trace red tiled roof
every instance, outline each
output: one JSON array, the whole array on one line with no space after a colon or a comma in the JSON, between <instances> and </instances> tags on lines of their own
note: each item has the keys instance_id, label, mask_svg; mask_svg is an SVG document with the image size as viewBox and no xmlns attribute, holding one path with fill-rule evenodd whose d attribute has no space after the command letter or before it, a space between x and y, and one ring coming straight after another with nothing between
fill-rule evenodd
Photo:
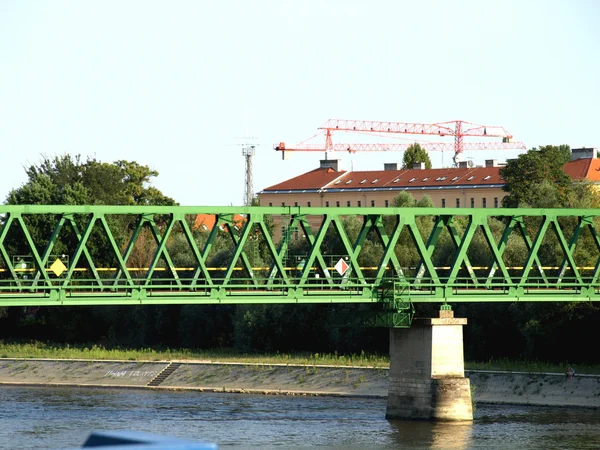
<instances>
[{"instance_id":1,"label":"red tiled roof","mask_svg":"<svg viewBox=\"0 0 600 450\"><path fill-rule=\"evenodd\" d=\"M336 171L331 168L319 168L273 186L263 189L266 191L296 190L309 189L319 189L346 173L345 171Z\"/></svg>"},{"instance_id":2,"label":"red tiled roof","mask_svg":"<svg viewBox=\"0 0 600 450\"><path fill-rule=\"evenodd\" d=\"M332 169L317 169L273 186L264 189L263 192L288 190L296 191L301 190L328 189L357 189L395 187L428 187L462 185L474 185L503 184L499 172L500 167L474 167L472 168L419 169L367 171L337 172Z\"/></svg>"},{"instance_id":3,"label":"red tiled roof","mask_svg":"<svg viewBox=\"0 0 600 450\"><path fill-rule=\"evenodd\" d=\"M580 158L565 164L564 169L565 173L575 179L587 179L591 181L600 181L600 159L594 158Z\"/></svg>"},{"instance_id":4,"label":"red tiled roof","mask_svg":"<svg viewBox=\"0 0 600 450\"><path fill-rule=\"evenodd\" d=\"M356 171L336 171L331 168L320 168L306 173L273 186L263 189L265 193L276 191L294 191L328 189L361 189L384 188L414 188L423 187L432 188L446 186L492 185L505 184L499 173L500 167L475 167L471 168L414 169L398 170ZM600 159L581 158L565 164L564 171L574 179L587 179L591 181L600 181Z\"/></svg>"}]
</instances>

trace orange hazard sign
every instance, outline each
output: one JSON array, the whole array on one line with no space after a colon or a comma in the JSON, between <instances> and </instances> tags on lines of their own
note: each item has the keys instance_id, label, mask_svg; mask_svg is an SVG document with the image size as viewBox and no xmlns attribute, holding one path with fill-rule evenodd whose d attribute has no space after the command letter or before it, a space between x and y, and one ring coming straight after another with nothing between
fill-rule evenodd
<instances>
[{"instance_id":1,"label":"orange hazard sign","mask_svg":"<svg viewBox=\"0 0 600 450\"><path fill-rule=\"evenodd\" d=\"M343 276L347 270L348 270L349 266L343 258L340 258L340 259L336 264L334 267L336 269L339 274Z\"/></svg>"}]
</instances>

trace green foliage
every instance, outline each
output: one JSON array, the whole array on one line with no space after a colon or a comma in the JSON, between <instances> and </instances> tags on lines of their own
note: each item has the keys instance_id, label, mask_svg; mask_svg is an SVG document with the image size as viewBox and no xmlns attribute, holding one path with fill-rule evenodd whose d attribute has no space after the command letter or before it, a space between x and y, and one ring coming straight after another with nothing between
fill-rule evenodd
<instances>
[{"instance_id":1,"label":"green foliage","mask_svg":"<svg viewBox=\"0 0 600 450\"><path fill-rule=\"evenodd\" d=\"M555 373L564 374L567 366L569 366L569 362L565 361L546 361L535 358L530 359L518 358L491 358L480 361L471 361L465 364L465 370L493 370L518 372L541 373ZM600 374L600 366L595 362L592 364L576 364L574 365L578 374ZM574 360L568 360L572 363Z\"/></svg>"},{"instance_id":2,"label":"green foliage","mask_svg":"<svg viewBox=\"0 0 600 450\"><path fill-rule=\"evenodd\" d=\"M170 206L178 204L171 198L166 196L161 192L150 184L152 179L159 175L156 170L151 170L148 166L142 165L134 161L118 160L113 165L117 167L121 176L121 185L123 189L122 195L127 203L123 204L138 205L149 205Z\"/></svg>"},{"instance_id":3,"label":"green foliage","mask_svg":"<svg viewBox=\"0 0 600 450\"><path fill-rule=\"evenodd\" d=\"M392 207L435 207L433 201L429 195L424 195L419 201L415 200L411 193L407 191L401 191L392 201Z\"/></svg>"},{"instance_id":4,"label":"green foliage","mask_svg":"<svg viewBox=\"0 0 600 450\"><path fill-rule=\"evenodd\" d=\"M398 242L398 246L403 250L397 249L396 255L402 267L416 267L420 260L420 256L411 234L406 226L401 233ZM434 207L433 202L430 196L426 195L417 201L414 198L408 191L402 191L392 200L392 206L397 208L414 207ZM417 227L422 238L426 241L431 232L433 224L433 216L422 216L417 219ZM383 223L388 234L398 225L390 220L392 218L385 218Z\"/></svg>"},{"instance_id":5,"label":"green foliage","mask_svg":"<svg viewBox=\"0 0 600 450\"><path fill-rule=\"evenodd\" d=\"M432 169L432 164L428 154L426 150L421 147L418 143L414 143L409 146L404 152L402 168L405 169L413 169L414 164L421 163L425 163L425 169Z\"/></svg>"},{"instance_id":6,"label":"green foliage","mask_svg":"<svg viewBox=\"0 0 600 450\"><path fill-rule=\"evenodd\" d=\"M588 180L577 180L571 185L571 189L567 193L567 198L565 207L574 208L596 208L600 207L600 193L594 185L592 181Z\"/></svg>"},{"instance_id":7,"label":"green foliage","mask_svg":"<svg viewBox=\"0 0 600 450\"><path fill-rule=\"evenodd\" d=\"M0 340L0 355L4 358L88 359L101 360L144 361L196 360L222 362L266 364L306 365L306 375L319 374L318 365L370 367L381 369L389 367L389 357L362 351L344 354L336 352L328 353L242 353L225 349L203 350L188 348L145 347L141 348L111 347L95 344L64 344L49 342L32 341L19 343ZM568 364L574 364L578 374L600 374L600 366L597 362L593 364L577 364L577 359L572 359L553 362L538 359L508 358L489 358L465 361L465 370L493 370L527 372L563 373Z\"/></svg>"},{"instance_id":8,"label":"green foliage","mask_svg":"<svg viewBox=\"0 0 600 450\"><path fill-rule=\"evenodd\" d=\"M6 204L60 204L69 205L80 204L135 205L177 205L174 200L166 196L150 185L152 178L158 176L158 172L137 163L123 160L112 163L104 163L90 157L83 161L81 155L74 156L67 154L51 158L44 156L39 164L32 165L25 170L28 178L27 182L19 188L11 190L6 199Z\"/></svg>"},{"instance_id":9,"label":"green foliage","mask_svg":"<svg viewBox=\"0 0 600 450\"><path fill-rule=\"evenodd\" d=\"M204 349L218 349L229 348L233 347L234 319L238 307L234 305L183 305L181 309L179 324L179 345L185 348Z\"/></svg>"},{"instance_id":10,"label":"green foliage","mask_svg":"<svg viewBox=\"0 0 600 450\"><path fill-rule=\"evenodd\" d=\"M515 160L509 160L506 166L500 169L500 174L505 181L504 191L509 194L503 199L503 207L557 207L565 205L572 187L573 181L563 170L564 165L570 160L570 149L568 145L554 146L550 145L532 149L521 155Z\"/></svg>"},{"instance_id":11,"label":"green foliage","mask_svg":"<svg viewBox=\"0 0 600 450\"><path fill-rule=\"evenodd\" d=\"M25 169L28 179L25 184L10 191L5 202L12 205L34 204L93 205L103 204L114 205L177 205L174 200L164 195L150 184L152 178L158 176L157 172L135 162L119 161L112 163L105 163L89 157L84 161L80 155L74 156L67 154L51 158L44 156L40 162ZM34 242L40 249L54 230L54 218L31 215L24 218L32 235ZM110 264L102 255L108 254L109 243L105 233L100 226L95 226L87 243L87 247L96 262ZM133 225L129 216L114 216L107 219L119 247L125 245L130 229ZM65 253L67 248L73 248L76 241L75 232L70 223L66 223L53 250L55 254ZM24 238L16 226L9 231L5 244L11 249L11 254L21 254L26 251L23 245ZM80 233L87 224L87 218L78 218L76 225Z\"/></svg>"},{"instance_id":12,"label":"green foliage","mask_svg":"<svg viewBox=\"0 0 600 450\"><path fill-rule=\"evenodd\" d=\"M315 374L319 372L317 365L351 366L385 368L389 366L389 357L360 351L355 353L342 354L337 352L331 353L257 353L245 354L225 349L219 349L207 351L187 348L141 348L109 347L93 344L86 345L78 344L67 344L33 341L22 343L9 342L0 340L0 355L4 358L38 358L61 359L79 359L147 361L195 360L242 363L301 365L311 366L310 374Z\"/></svg>"},{"instance_id":13,"label":"green foliage","mask_svg":"<svg viewBox=\"0 0 600 450\"><path fill-rule=\"evenodd\" d=\"M506 183L504 190L510 194L503 201L503 206L509 207L566 208L597 208L600 204L597 191L588 180L573 180L564 172L563 167L570 159L570 150L567 145L561 146L547 146L531 150L517 159L509 162L500 172ZM550 359L571 354L583 360L585 356L576 344L593 338L594 333L583 324L592 322L598 318L598 309L593 305L583 305L578 303L552 304L537 304L533 303L511 307L510 313L516 329L521 335L521 340L512 348L521 348L520 356L529 357L535 356ZM564 259L564 253L555 234L548 233L538 252L541 264L547 266L560 266ZM576 264L583 267L595 265L597 257L596 246L593 236L586 230L579 239L575 254ZM522 266L525 262L528 251L522 236L512 233L504 257L509 266ZM527 220L527 231L531 239L536 235L541 224L540 220ZM560 218L560 225L563 230L575 229L574 219ZM570 234L564 237L569 240Z\"/></svg>"},{"instance_id":14,"label":"green foliage","mask_svg":"<svg viewBox=\"0 0 600 450\"><path fill-rule=\"evenodd\" d=\"M26 168L27 182L9 192L5 203L13 205L31 204L94 205L102 204L115 205L177 205L174 200L164 195L150 183L158 172L136 162L122 160L111 163L105 163L90 157L84 160L81 156L65 154L51 158L44 156L39 163ZM95 307L41 308L33 315L24 308L12 308L6 321L10 323L9 332L14 336L21 335L68 341L93 339L104 339L112 343L119 342L134 345L162 342L168 343L177 338L177 325L180 306L152 307ZM97 266L114 267L115 263L107 233L96 223L86 243L86 247ZM54 229L55 218L31 215L23 217L40 254ZM118 246L124 249L134 225L130 216L113 216L106 219ZM76 248L76 232L70 222L66 221L52 250L56 254L68 253L68 249ZM29 251L19 227L14 226L8 231L4 244L9 250L9 255L19 255ZM80 233L86 228L89 218L81 217L74 223ZM151 245L156 245L151 233L146 232L139 241ZM87 264L82 256L79 264Z\"/></svg>"},{"instance_id":15,"label":"green foliage","mask_svg":"<svg viewBox=\"0 0 600 450\"><path fill-rule=\"evenodd\" d=\"M424 195L422 198L415 202L415 206L417 207L426 208L433 207L435 206L433 202L433 201L429 195Z\"/></svg>"},{"instance_id":16,"label":"green foliage","mask_svg":"<svg viewBox=\"0 0 600 450\"><path fill-rule=\"evenodd\" d=\"M340 327L340 317L357 318L373 305L321 305L299 304L297 305L242 305L237 308L234 327L234 350L242 352L280 352L309 352L351 354L363 351L380 354L387 354L387 338L389 331L385 329L371 329L363 328L356 322L356 326Z\"/></svg>"},{"instance_id":17,"label":"green foliage","mask_svg":"<svg viewBox=\"0 0 600 450\"><path fill-rule=\"evenodd\" d=\"M392 206L395 207L413 207L415 203L415 200L411 193L407 191L401 191L392 201Z\"/></svg>"}]
</instances>

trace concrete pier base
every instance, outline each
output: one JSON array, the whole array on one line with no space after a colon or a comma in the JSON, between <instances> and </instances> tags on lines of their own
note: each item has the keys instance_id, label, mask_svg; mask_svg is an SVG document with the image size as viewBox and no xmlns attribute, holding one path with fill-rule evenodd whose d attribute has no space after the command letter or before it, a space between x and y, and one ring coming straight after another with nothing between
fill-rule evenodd
<instances>
[{"instance_id":1,"label":"concrete pier base","mask_svg":"<svg viewBox=\"0 0 600 450\"><path fill-rule=\"evenodd\" d=\"M462 329L468 320L453 317L453 311L440 311L440 318L422 319L415 319L410 329L390 329L390 357L389 390L386 417L392 419L438 420L443 421L472 421L473 417L470 384L469 379L464 377L464 361Z\"/></svg>"}]
</instances>

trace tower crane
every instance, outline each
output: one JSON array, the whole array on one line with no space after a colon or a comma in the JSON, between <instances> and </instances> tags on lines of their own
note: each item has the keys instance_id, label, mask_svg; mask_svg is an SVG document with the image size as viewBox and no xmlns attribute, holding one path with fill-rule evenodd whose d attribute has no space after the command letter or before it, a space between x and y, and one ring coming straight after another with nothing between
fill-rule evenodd
<instances>
[{"instance_id":1,"label":"tower crane","mask_svg":"<svg viewBox=\"0 0 600 450\"><path fill-rule=\"evenodd\" d=\"M334 144L332 138L333 131L387 134L402 134L435 136L444 137L449 136L454 137L454 143L434 142L418 142L427 151L454 151L453 162L457 166L459 155L466 150L515 149L527 149L522 142L512 142L513 136L500 126L494 126L480 125L458 120L428 124L397 122L365 121L355 120L329 119L318 129L325 133L325 145L301 143L290 148L283 142L274 145L274 149L281 152L284 157L286 152L311 151L328 152L335 152L346 151L352 153L359 151L403 151L413 144L401 143L373 144ZM480 143L464 142L463 137L501 137L502 141L496 141Z\"/></svg>"}]
</instances>

